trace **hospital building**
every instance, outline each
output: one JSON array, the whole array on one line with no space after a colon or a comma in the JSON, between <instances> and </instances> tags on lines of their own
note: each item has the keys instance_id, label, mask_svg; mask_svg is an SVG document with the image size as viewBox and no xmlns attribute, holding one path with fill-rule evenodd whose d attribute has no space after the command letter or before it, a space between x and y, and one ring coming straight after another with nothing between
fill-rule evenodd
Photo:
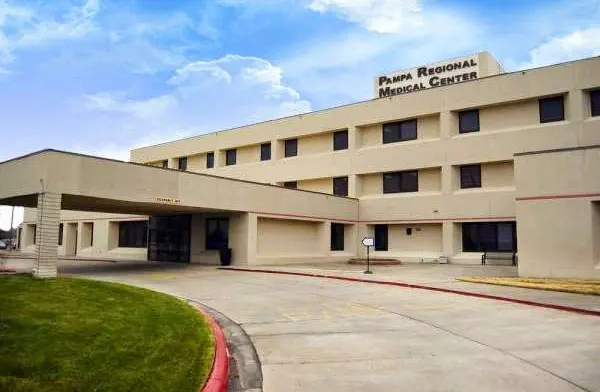
<instances>
[{"instance_id":1,"label":"hospital building","mask_svg":"<svg viewBox=\"0 0 600 392\"><path fill-rule=\"evenodd\" d=\"M19 230L19 250L34 257L37 276L55 276L58 258L77 258L187 262L214 265L230 260L233 266L342 261L367 257L362 238L374 238L371 257L411 263L517 264L519 276L600 278L600 57L507 73L487 51L476 54L373 77L373 99L131 150L130 163L54 150L45 150L0 163L0 204L26 206L25 220Z\"/></svg>"}]
</instances>

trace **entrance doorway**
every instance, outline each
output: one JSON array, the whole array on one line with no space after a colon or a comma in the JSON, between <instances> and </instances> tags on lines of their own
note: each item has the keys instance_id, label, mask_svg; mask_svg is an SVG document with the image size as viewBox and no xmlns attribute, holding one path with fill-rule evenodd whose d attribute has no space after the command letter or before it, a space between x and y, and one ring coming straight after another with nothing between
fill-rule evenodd
<instances>
[{"instance_id":1,"label":"entrance doorway","mask_svg":"<svg viewBox=\"0 0 600 392\"><path fill-rule=\"evenodd\" d=\"M148 247L148 261L154 261L185 262L190 262L190 255L191 215L175 215L171 216L154 216L149 218Z\"/></svg>"}]
</instances>

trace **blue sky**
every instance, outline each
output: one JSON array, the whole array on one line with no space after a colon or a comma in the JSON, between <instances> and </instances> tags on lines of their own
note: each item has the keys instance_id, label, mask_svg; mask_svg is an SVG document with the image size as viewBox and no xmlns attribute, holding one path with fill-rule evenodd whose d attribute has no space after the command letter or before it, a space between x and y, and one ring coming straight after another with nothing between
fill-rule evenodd
<instances>
[{"instance_id":1,"label":"blue sky","mask_svg":"<svg viewBox=\"0 0 600 392\"><path fill-rule=\"evenodd\" d=\"M63 0L0 0L0 161L43 148L58 148L127 160L130 148L371 98L371 77L382 72L409 67L484 50L490 51L508 70L523 69L600 54L600 0L519 1L413 0Z\"/></svg>"}]
</instances>

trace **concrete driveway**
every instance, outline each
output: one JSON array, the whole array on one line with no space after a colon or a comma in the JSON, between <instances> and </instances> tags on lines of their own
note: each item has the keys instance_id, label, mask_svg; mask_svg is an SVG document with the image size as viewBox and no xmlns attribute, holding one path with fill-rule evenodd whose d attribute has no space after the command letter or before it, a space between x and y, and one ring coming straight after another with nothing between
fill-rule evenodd
<instances>
[{"instance_id":1,"label":"concrete driveway","mask_svg":"<svg viewBox=\"0 0 600 392\"><path fill-rule=\"evenodd\" d=\"M421 290L313 278L218 270L204 267L167 265L86 263L73 267L72 263L61 266L62 273L139 285L201 302L220 311L241 325L254 343L262 364L265 391L397 391L402 390L435 391L600 391L600 317L589 316L510 303ZM430 269L423 269L428 279L432 279ZM411 270L417 280L419 273Z\"/></svg>"}]
</instances>

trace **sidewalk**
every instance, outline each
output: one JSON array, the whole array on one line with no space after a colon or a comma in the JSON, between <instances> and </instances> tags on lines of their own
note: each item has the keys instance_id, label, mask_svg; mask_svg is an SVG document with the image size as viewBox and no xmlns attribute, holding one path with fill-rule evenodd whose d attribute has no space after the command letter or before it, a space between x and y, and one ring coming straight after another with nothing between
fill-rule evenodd
<instances>
[{"instance_id":1,"label":"sidewalk","mask_svg":"<svg viewBox=\"0 0 600 392\"><path fill-rule=\"evenodd\" d=\"M556 306L570 307L595 312L600 312L600 296L586 295L493 285L463 282L455 280L459 276L517 276L516 267L498 266L423 264L406 264L398 266L373 267L371 275L364 274L365 267L343 263L328 263L326 264L313 264L278 266L249 267L250 270L314 274L383 282L392 282L405 284L426 286L435 289L456 290L479 295L489 295L507 298L512 300L533 302ZM418 290L418 288L404 288Z\"/></svg>"}]
</instances>

